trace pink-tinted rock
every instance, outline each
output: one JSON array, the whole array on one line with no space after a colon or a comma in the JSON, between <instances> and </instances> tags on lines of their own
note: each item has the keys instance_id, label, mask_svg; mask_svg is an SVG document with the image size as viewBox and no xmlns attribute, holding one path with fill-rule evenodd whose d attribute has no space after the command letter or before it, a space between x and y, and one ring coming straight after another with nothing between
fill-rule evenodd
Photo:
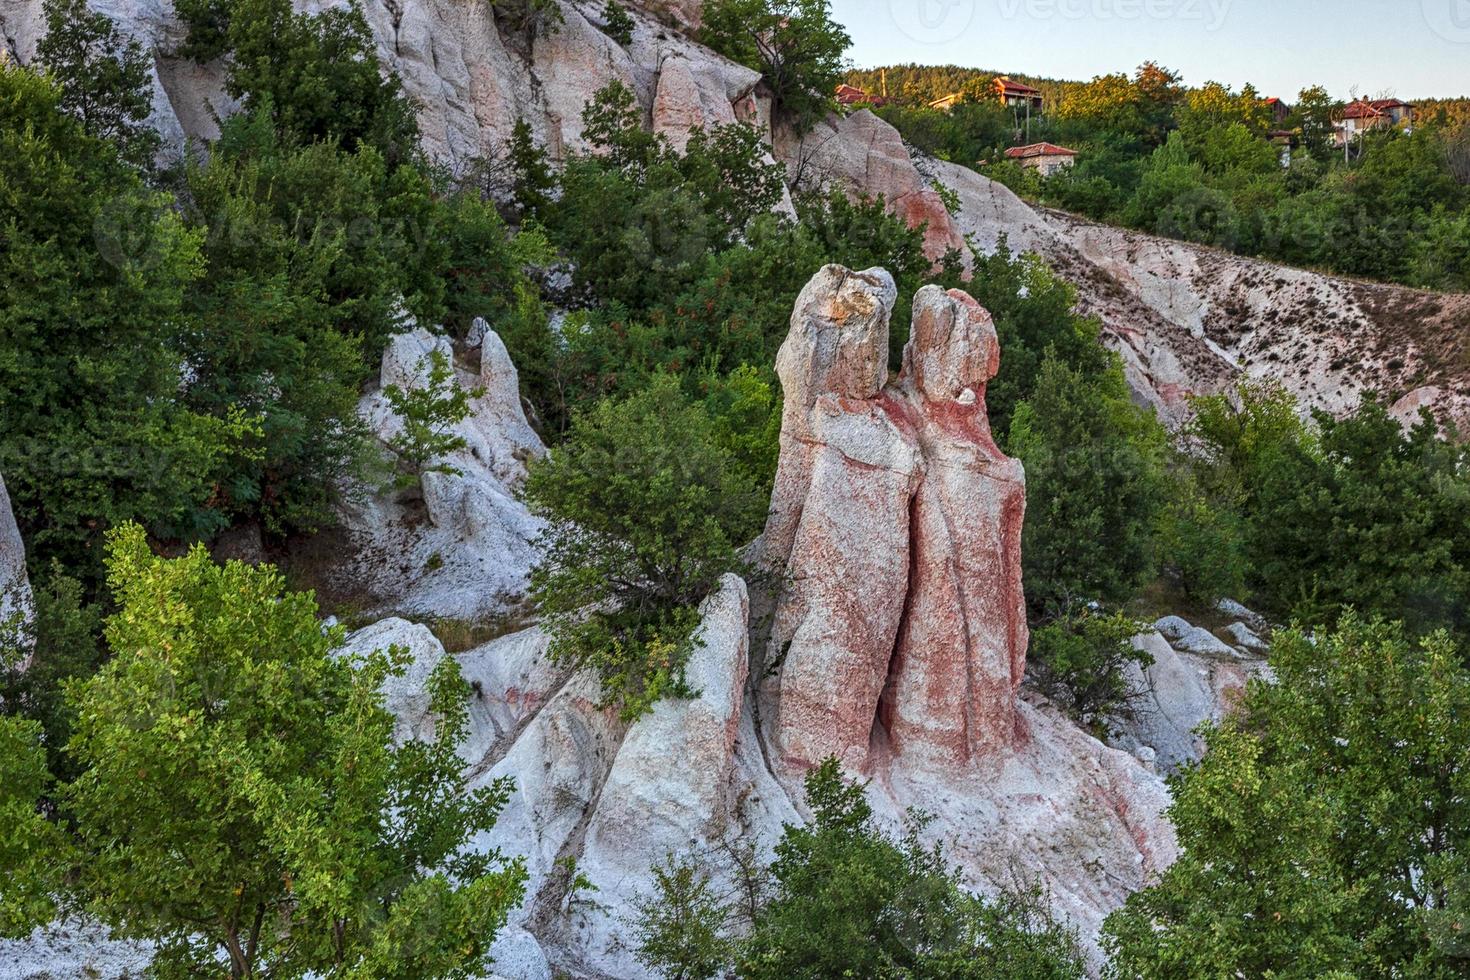
<instances>
[{"instance_id":1,"label":"pink-tinted rock","mask_svg":"<svg viewBox=\"0 0 1470 980\"><path fill-rule=\"evenodd\" d=\"M920 174L895 128L866 109L844 117L831 116L800 138L789 130L778 131L774 142L777 158L786 163L791 179L805 186L834 186L853 196L883 197L891 211L912 227L924 226L925 253L937 262L950 248L964 249L964 239L939 195Z\"/></svg>"},{"instance_id":2,"label":"pink-tinted rock","mask_svg":"<svg viewBox=\"0 0 1470 980\"><path fill-rule=\"evenodd\" d=\"M999 350L992 318L966 293L929 286L915 295L912 333L900 382L927 468L911 512L908 602L891 669L881 720L896 752L934 763L970 761L993 753L1011 741L1016 693L1023 676L1027 636L1019 547L1025 506L1024 477L1020 464L1001 453L991 436L984 401L985 385L999 368Z\"/></svg>"},{"instance_id":3,"label":"pink-tinted rock","mask_svg":"<svg viewBox=\"0 0 1470 980\"><path fill-rule=\"evenodd\" d=\"M1020 577L1020 530L1025 507L1021 465L1001 454L990 435L984 400L985 385L998 369L998 347L991 317L966 294L927 286L915 297L913 329L899 383L883 387L893 286L881 269L857 273L828 265L803 289L777 363L785 394L781 457L770 519L762 543L767 562L787 575L774 622L768 661L774 668L772 739L784 762L800 768L834 753L852 768L865 769L890 751L934 764L962 764L1009 742L1027 638Z\"/></svg>"},{"instance_id":4,"label":"pink-tinted rock","mask_svg":"<svg viewBox=\"0 0 1470 980\"><path fill-rule=\"evenodd\" d=\"M882 389L886 373L888 322L896 292L889 274L878 269L857 273L829 264L814 277L800 295L776 365L785 391L781 458L765 540L767 560L774 566L800 572L791 579L778 607L775 633L787 642L775 683L774 739L779 753L792 765L809 765L833 753L854 767L865 765L869 740L903 612L907 566L906 542L909 506L918 478L917 446L888 407Z\"/></svg>"}]
</instances>

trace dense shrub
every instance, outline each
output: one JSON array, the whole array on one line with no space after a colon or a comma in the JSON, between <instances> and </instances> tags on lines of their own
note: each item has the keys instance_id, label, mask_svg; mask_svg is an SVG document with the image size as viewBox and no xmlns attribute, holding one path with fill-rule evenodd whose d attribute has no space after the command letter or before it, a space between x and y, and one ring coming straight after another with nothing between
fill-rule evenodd
<instances>
[{"instance_id":1,"label":"dense shrub","mask_svg":"<svg viewBox=\"0 0 1470 980\"><path fill-rule=\"evenodd\" d=\"M531 595L552 638L552 658L596 671L601 677L606 698L630 718L641 714L666 693L689 694L683 675L697 621L696 605L715 587L721 574L739 568L736 550L758 532L766 503L744 486L727 450L720 446L703 406L687 402L676 379L660 375L636 393L620 400L606 399L575 418L564 443L531 469L524 492L532 507L547 519L545 560L533 571Z\"/></svg>"}]
</instances>

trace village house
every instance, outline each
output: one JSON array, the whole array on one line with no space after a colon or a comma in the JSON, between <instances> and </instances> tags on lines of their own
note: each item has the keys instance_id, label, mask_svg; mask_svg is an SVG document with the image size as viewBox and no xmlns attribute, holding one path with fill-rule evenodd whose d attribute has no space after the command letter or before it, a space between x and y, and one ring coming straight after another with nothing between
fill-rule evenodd
<instances>
[{"instance_id":1,"label":"village house","mask_svg":"<svg viewBox=\"0 0 1470 980\"><path fill-rule=\"evenodd\" d=\"M1007 158L1018 162L1022 167L1035 170L1043 177L1049 177L1058 172L1074 165L1077 151L1046 142L1042 142L1008 149L1004 154Z\"/></svg>"},{"instance_id":2,"label":"village house","mask_svg":"<svg viewBox=\"0 0 1470 980\"><path fill-rule=\"evenodd\" d=\"M1015 109L1020 109L1040 113L1043 108L1043 94L1039 89L1014 81L1007 77L1001 76L993 80L993 86L1003 105Z\"/></svg>"},{"instance_id":3,"label":"village house","mask_svg":"<svg viewBox=\"0 0 1470 980\"><path fill-rule=\"evenodd\" d=\"M1004 75L992 80L992 89L1002 105L1019 112L1028 117L1032 114L1038 114L1042 111L1044 103L1043 94L1039 89L1014 81ZM928 108L943 111L947 111L966 98L965 93L955 92L929 102Z\"/></svg>"},{"instance_id":4,"label":"village house","mask_svg":"<svg viewBox=\"0 0 1470 980\"><path fill-rule=\"evenodd\" d=\"M1359 138L1368 131L1413 126L1415 106L1397 99L1384 99L1374 100L1358 99L1344 108L1334 122L1336 144L1340 146Z\"/></svg>"},{"instance_id":5,"label":"village house","mask_svg":"<svg viewBox=\"0 0 1470 980\"><path fill-rule=\"evenodd\" d=\"M870 94L863 90L847 84L839 84L836 89L836 98L839 105L845 107L864 105L876 107L886 105L889 100L883 96Z\"/></svg>"}]
</instances>

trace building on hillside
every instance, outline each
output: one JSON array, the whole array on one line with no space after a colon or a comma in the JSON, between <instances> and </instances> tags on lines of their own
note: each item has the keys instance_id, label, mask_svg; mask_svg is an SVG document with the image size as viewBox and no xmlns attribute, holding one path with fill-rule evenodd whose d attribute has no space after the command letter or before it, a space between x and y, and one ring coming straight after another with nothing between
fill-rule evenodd
<instances>
[{"instance_id":1,"label":"building on hillside","mask_svg":"<svg viewBox=\"0 0 1470 980\"><path fill-rule=\"evenodd\" d=\"M1008 149L1005 153L1006 158L1017 161L1024 168L1036 170L1042 177L1048 177L1074 165L1077 155L1077 151L1046 142L1042 142Z\"/></svg>"},{"instance_id":2,"label":"building on hillside","mask_svg":"<svg viewBox=\"0 0 1470 980\"><path fill-rule=\"evenodd\" d=\"M1299 144L1300 132L1295 130L1280 129L1271 131L1267 134L1268 138L1277 149L1279 159L1283 168L1290 168L1293 152Z\"/></svg>"},{"instance_id":3,"label":"building on hillside","mask_svg":"<svg viewBox=\"0 0 1470 980\"><path fill-rule=\"evenodd\" d=\"M952 93L932 101L927 104L927 108L943 111L948 111L955 105L963 101L965 97L963 93Z\"/></svg>"},{"instance_id":4,"label":"building on hillside","mask_svg":"<svg viewBox=\"0 0 1470 980\"><path fill-rule=\"evenodd\" d=\"M836 89L836 99L840 106L849 107L864 105L871 106L882 106L887 104L888 99L883 96L870 94L863 90L847 84L839 84Z\"/></svg>"},{"instance_id":5,"label":"building on hillside","mask_svg":"<svg viewBox=\"0 0 1470 980\"><path fill-rule=\"evenodd\" d=\"M1010 108L1040 113L1044 106L1043 94L1039 89L1014 81L1002 75L993 80L993 86L1002 104Z\"/></svg>"},{"instance_id":6,"label":"building on hillside","mask_svg":"<svg viewBox=\"0 0 1470 980\"><path fill-rule=\"evenodd\" d=\"M1278 97L1270 97L1265 100L1265 104L1271 114L1273 123L1278 127L1283 127L1292 112L1291 107Z\"/></svg>"},{"instance_id":7,"label":"building on hillside","mask_svg":"<svg viewBox=\"0 0 1470 980\"><path fill-rule=\"evenodd\" d=\"M1384 99L1374 100L1358 99L1346 106L1334 120L1335 138L1337 145L1341 146L1359 138L1366 132L1401 127L1412 128L1414 119L1414 105L1395 99Z\"/></svg>"}]
</instances>

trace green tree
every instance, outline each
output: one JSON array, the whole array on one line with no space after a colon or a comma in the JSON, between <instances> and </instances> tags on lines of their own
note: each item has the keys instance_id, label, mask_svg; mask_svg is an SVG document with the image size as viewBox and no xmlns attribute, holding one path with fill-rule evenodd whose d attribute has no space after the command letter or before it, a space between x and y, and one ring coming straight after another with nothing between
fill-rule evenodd
<instances>
[{"instance_id":1,"label":"green tree","mask_svg":"<svg viewBox=\"0 0 1470 980\"><path fill-rule=\"evenodd\" d=\"M226 89L249 110L263 109L284 139L305 142L334 139L350 152L362 145L374 147L390 165L412 160L418 155L418 131L413 110L395 75L384 75L379 66L376 45L359 4L327 9L316 15L293 12L290 0L234 0L229 4L224 44L230 55Z\"/></svg>"},{"instance_id":2,"label":"green tree","mask_svg":"<svg viewBox=\"0 0 1470 980\"><path fill-rule=\"evenodd\" d=\"M73 678L85 679L102 663L100 607L85 602L82 583L66 575L58 563L53 562L47 577L38 581L34 593L35 615L31 624L18 624L9 631L0 624L0 715L20 715L40 723L47 766L58 778L69 779L77 774L64 750L74 724L72 712L64 697L65 684Z\"/></svg>"},{"instance_id":3,"label":"green tree","mask_svg":"<svg viewBox=\"0 0 1470 980\"><path fill-rule=\"evenodd\" d=\"M1464 975L1463 910L1449 901L1465 878L1463 846L1470 823L1465 746L1470 742L1470 679L1460 654L1444 634L1411 643L1400 627L1349 616L1335 633L1312 639L1297 631L1278 633L1270 658L1277 682L1252 681L1240 710L1222 724L1204 729L1208 750L1202 762L1175 778L1169 816L1178 830L1183 855L1156 884L1135 895L1106 922L1104 944L1113 958L1109 975L1120 978L1199 976L1346 977L1451 977Z\"/></svg>"},{"instance_id":4,"label":"green tree","mask_svg":"<svg viewBox=\"0 0 1470 980\"><path fill-rule=\"evenodd\" d=\"M523 491L534 510L546 518L545 559L531 574L531 595L551 636L551 656L560 661L594 669L601 676L607 701L620 704L625 717L638 717L663 695L688 693L682 674L698 620L696 607L725 573L739 567L736 549L756 533L766 503L744 487L727 451L716 444L710 421L701 405L687 403L676 379L664 375L624 400L606 400L575 418L565 444L532 467Z\"/></svg>"},{"instance_id":5,"label":"green tree","mask_svg":"<svg viewBox=\"0 0 1470 980\"><path fill-rule=\"evenodd\" d=\"M461 472L440 458L466 446L464 438L453 431L453 427L470 415L470 400L484 396L484 387L467 389L458 383L452 360L437 348L421 358L415 369L422 383L413 385L406 390L397 385L385 386L383 393L394 412L401 420L401 429L388 440L388 448L395 455L400 471L399 485L417 484L426 472L454 474Z\"/></svg>"},{"instance_id":6,"label":"green tree","mask_svg":"<svg viewBox=\"0 0 1470 980\"><path fill-rule=\"evenodd\" d=\"M842 80L844 54L852 42L845 29L833 20L829 0L715 0L704 7L699 39L715 51L762 73L763 80L772 92L773 107L799 134L808 130L832 105L832 92Z\"/></svg>"},{"instance_id":7,"label":"green tree","mask_svg":"<svg viewBox=\"0 0 1470 980\"><path fill-rule=\"evenodd\" d=\"M539 217L551 203L549 193L556 184L556 179L545 150L536 145L529 122L523 118L517 120L513 128L508 150L508 163L511 171L514 200L522 216Z\"/></svg>"},{"instance_id":8,"label":"green tree","mask_svg":"<svg viewBox=\"0 0 1470 980\"><path fill-rule=\"evenodd\" d=\"M1302 145L1315 157L1322 158L1332 152L1331 144L1334 132L1334 116L1341 106L1321 85L1306 87L1300 92L1293 113L1292 120L1301 132Z\"/></svg>"},{"instance_id":9,"label":"green tree","mask_svg":"<svg viewBox=\"0 0 1470 980\"><path fill-rule=\"evenodd\" d=\"M635 23L632 17L622 5L615 0L608 0L603 12L604 30L614 41L625 47L631 44Z\"/></svg>"},{"instance_id":10,"label":"green tree","mask_svg":"<svg viewBox=\"0 0 1470 980\"><path fill-rule=\"evenodd\" d=\"M663 863L652 866L655 894L634 907L633 925L637 944L636 953L639 962L672 980L708 980L719 975L732 958L734 946L727 933L732 911L716 890L711 873L692 859L677 860L669 853Z\"/></svg>"},{"instance_id":11,"label":"green tree","mask_svg":"<svg viewBox=\"0 0 1470 980\"><path fill-rule=\"evenodd\" d=\"M467 730L467 688L451 658L436 667L427 685L437 725L433 740L394 741L394 717L385 709L381 684L406 666L406 651L342 656L343 629L322 627L311 595L286 592L274 568L214 564L201 546L172 562L150 554L142 529L132 524L110 536L109 579L120 609L106 627L113 658L96 674L66 691L77 722L68 749L81 773L57 794L72 826L63 899L123 936L155 941L154 973L188 977L227 968L231 977L380 976L468 977L484 971L493 935L522 895L526 875L520 864L469 849L469 838L490 828L511 790L505 780L471 791L456 750Z\"/></svg>"},{"instance_id":12,"label":"green tree","mask_svg":"<svg viewBox=\"0 0 1470 980\"><path fill-rule=\"evenodd\" d=\"M101 530L130 519L139 519L161 535L183 537L213 533L227 521L213 503L216 482L249 450L255 423L236 412L205 416L179 404L175 396L184 384L179 348L189 329L184 297L202 271L201 235L185 227L165 196L145 190L135 169L120 163L112 145L86 133L81 123L61 110L62 94L53 82L12 64L0 64L0 224L5 242L0 268L0 460L22 530L42 564L56 556L89 578L98 566Z\"/></svg>"},{"instance_id":13,"label":"green tree","mask_svg":"<svg viewBox=\"0 0 1470 980\"><path fill-rule=\"evenodd\" d=\"M1076 290L1035 255L1014 254L1003 236L992 253L976 256L972 276L960 284L993 316L1003 357L998 375L986 386L986 406L993 431L1007 433L1017 406L1033 394L1047 352L1073 369L1091 377L1107 368L1107 354L1098 342L1101 326L1096 320L1075 314Z\"/></svg>"},{"instance_id":14,"label":"green tree","mask_svg":"<svg viewBox=\"0 0 1470 980\"><path fill-rule=\"evenodd\" d=\"M45 0L43 7L47 31L37 44L36 57L61 88L60 107L80 120L88 135L114 142L123 158L140 167L149 166L161 143L156 132L144 122L152 111L151 62L136 39L124 37L107 16L91 11L85 0Z\"/></svg>"},{"instance_id":15,"label":"green tree","mask_svg":"<svg viewBox=\"0 0 1470 980\"><path fill-rule=\"evenodd\" d=\"M67 841L59 826L47 819L37 802L51 792L52 778L48 770L41 722L12 715L0 715L0 937L23 938L36 927L51 922L57 913L56 891L62 884L59 872L67 850Z\"/></svg>"},{"instance_id":16,"label":"green tree","mask_svg":"<svg viewBox=\"0 0 1470 980\"><path fill-rule=\"evenodd\" d=\"M376 149L363 145L350 153L330 141L302 146L278 135L264 107L228 119L206 162L188 165L184 217L203 239L208 273L188 292L186 306L195 324L181 342L194 379L182 396L185 404L217 418L241 408L263 420L258 458L231 469L220 482L216 503L233 521L257 520L274 533L316 529L332 521L336 489L361 468L369 444L356 409L361 384L376 365L388 337L401 330L403 309L431 322L445 315L451 257L464 262L454 285L483 282L478 263L501 263L505 241L474 256L455 255L451 244L464 228L463 210L436 197L432 183L412 166L390 166Z\"/></svg>"},{"instance_id":17,"label":"green tree","mask_svg":"<svg viewBox=\"0 0 1470 980\"><path fill-rule=\"evenodd\" d=\"M1043 362L1033 395L1015 411L1007 449L1023 461L1027 476L1027 513L1022 541L1028 601L1035 616L1062 609L1078 601L1125 602L1157 569L1156 538L1164 491L1162 460L1167 436L1151 412L1133 405L1116 358L1109 369L1091 378L1050 356Z\"/></svg>"},{"instance_id":18,"label":"green tree","mask_svg":"<svg viewBox=\"0 0 1470 980\"><path fill-rule=\"evenodd\" d=\"M836 759L828 759L805 778L806 798L812 817L808 826L787 826L770 869L774 893L757 914L754 930L739 950L738 975L746 980L843 977L972 980L984 978L1081 978L1084 970L1075 935L1057 923L1029 896L1014 893L992 903L964 892L939 847L927 848L920 842L923 816L912 814L907 833L897 841L879 829L864 795L865 785L844 782Z\"/></svg>"}]
</instances>

